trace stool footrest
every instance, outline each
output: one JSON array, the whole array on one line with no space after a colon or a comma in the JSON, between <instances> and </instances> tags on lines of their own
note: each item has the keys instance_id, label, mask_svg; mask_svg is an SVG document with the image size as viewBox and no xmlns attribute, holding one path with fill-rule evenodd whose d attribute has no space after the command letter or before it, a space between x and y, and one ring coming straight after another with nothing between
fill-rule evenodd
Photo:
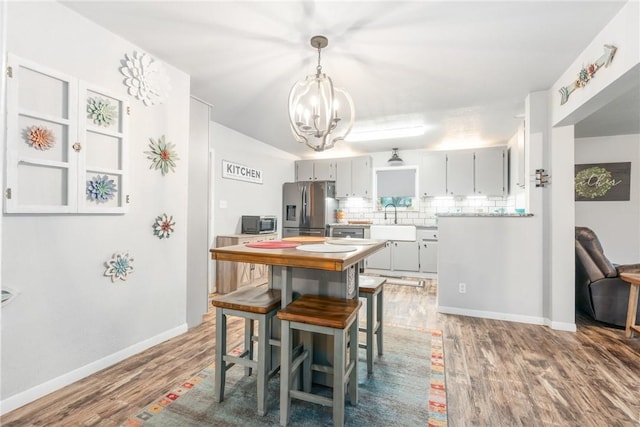
<instances>
[{"instance_id":1,"label":"stool footrest","mask_svg":"<svg viewBox=\"0 0 640 427\"><path fill-rule=\"evenodd\" d=\"M320 372L324 373L333 374L334 370L333 367L327 365L323 365L313 364L311 366L312 371Z\"/></svg>"},{"instance_id":2,"label":"stool footrest","mask_svg":"<svg viewBox=\"0 0 640 427\"><path fill-rule=\"evenodd\" d=\"M296 390L290 390L290 397L294 398L312 403L319 404L324 406L333 407L333 402L332 398L325 397L302 391Z\"/></svg>"},{"instance_id":3,"label":"stool footrest","mask_svg":"<svg viewBox=\"0 0 640 427\"><path fill-rule=\"evenodd\" d=\"M307 357L311 357L308 350L304 350L299 356L295 358L292 363L291 372L295 372L300 365Z\"/></svg>"},{"instance_id":4,"label":"stool footrest","mask_svg":"<svg viewBox=\"0 0 640 427\"><path fill-rule=\"evenodd\" d=\"M256 361L247 359L241 356L237 356L225 355L224 358L226 365L225 370L227 370L236 364L246 367L254 369L258 369L258 362Z\"/></svg>"}]
</instances>

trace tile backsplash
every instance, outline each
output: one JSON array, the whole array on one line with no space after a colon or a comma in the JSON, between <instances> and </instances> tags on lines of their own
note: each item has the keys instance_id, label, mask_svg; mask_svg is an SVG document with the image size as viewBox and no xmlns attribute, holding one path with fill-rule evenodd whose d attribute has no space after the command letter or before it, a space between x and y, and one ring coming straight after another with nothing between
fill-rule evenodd
<instances>
[{"instance_id":1,"label":"tile backsplash","mask_svg":"<svg viewBox=\"0 0 640 427\"><path fill-rule=\"evenodd\" d=\"M413 209L398 208L397 213L398 224L437 225L436 214L441 213L513 213L515 209L515 201L512 197L506 198L498 197L476 198L459 197L455 198L434 198L416 199L416 205ZM350 220L362 220L369 219L375 224L384 224L393 223L394 211L392 207L387 208L387 219L385 220L384 208L379 205L377 200L357 199L339 200L339 208L345 213L343 222Z\"/></svg>"}]
</instances>

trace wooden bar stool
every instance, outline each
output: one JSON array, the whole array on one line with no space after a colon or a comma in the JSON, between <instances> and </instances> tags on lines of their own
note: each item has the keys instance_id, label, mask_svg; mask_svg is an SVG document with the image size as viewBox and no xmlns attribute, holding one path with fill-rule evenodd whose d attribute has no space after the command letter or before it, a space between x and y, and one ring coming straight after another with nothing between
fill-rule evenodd
<instances>
[{"instance_id":1,"label":"wooden bar stool","mask_svg":"<svg viewBox=\"0 0 640 427\"><path fill-rule=\"evenodd\" d=\"M383 356L383 304L384 286L387 278L359 275L359 297L366 299L366 328L359 328L359 331L366 333L366 344L359 344L359 348L366 348L367 370L367 375L373 374L373 343L375 334L377 341L377 348L378 356Z\"/></svg>"},{"instance_id":2,"label":"wooden bar stool","mask_svg":"<svg viewBox=\"0 0 640 427\"><path fill-rule=\"evenodd\" d=\"M281 351L280 424L286 426L289 420L291 400L293 398L327 406L333 407L333 426L343 426L345 413L345 389L347 385L350 404L357 405L358 398L357 377L357 353L358 313L361 303L358 299L344 299L310 295L304 295L277 313L282 323ZM313 336L316 333L333 336L333 366L318 365L313 362ZM312 371L322 372L333 375L333 396L330 398L311 393ZM301 354L292 361L292 333L295 329L300 331L303 347ZM302 364L303 391L292 389L292 378Z\"/></svg>"},{"instance_id":3,"label":"wooden bar stool","mask_svg":"<svg viewBox=\"0 0 640 427\"><path fill-rule=\"evenodd\" d=\"M226 376L226 371L236 364L244 366L246 375L250 376L253 368L257 370L257 400L258 414L262 416L266 414L267 381L274 374L278 367L271 370L271 346L280 344L277 340L271 340L272 320L281 304L281 291L273 290L263 287L244 287L236 291L213 298L212 305L216 307L216 340L215 363L215 393L217 402L223 401ZM237 316L245 319L245 336L243 352L238 356L227 354L227 316ZM253 345L255 340L258 344L257 360L254 356ZM258 321L258 336L254 335L254 321Z\"/></svg>"}]
</instances>

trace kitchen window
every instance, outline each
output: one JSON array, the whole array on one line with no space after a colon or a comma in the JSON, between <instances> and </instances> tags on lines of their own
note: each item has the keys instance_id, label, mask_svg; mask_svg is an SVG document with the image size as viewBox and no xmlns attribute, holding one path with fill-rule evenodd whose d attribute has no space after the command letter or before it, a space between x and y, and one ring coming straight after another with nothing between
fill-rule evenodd
<instances>
[{"instance_id":1,"label":"kitchen window","mask_svg":"<svg viewBox=\"0 0 640 427\"><path fill-rule=\"evenodd\" d=\"M390 203L394 205L398 208L402 208L410 210L416 208L417 188L417 167L403 167L401 168L395 167L393 168L382 168L376 170L376 191L379 207L383 207Z\"/></svg>"}]
</instances>

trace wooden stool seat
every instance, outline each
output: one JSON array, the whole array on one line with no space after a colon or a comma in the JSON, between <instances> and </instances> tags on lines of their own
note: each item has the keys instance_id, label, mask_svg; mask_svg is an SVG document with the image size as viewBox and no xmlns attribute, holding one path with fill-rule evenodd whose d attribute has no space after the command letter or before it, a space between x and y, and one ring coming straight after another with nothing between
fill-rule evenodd
<instances>
[{"instance_id":1,"label":"wooden stool seat","mask_svg":"<svg viewBox=\"0 0 640 427\"><path fill-rule=\"evenodd\" d=\"M265 314L278 308L281 303L281 290L276 290L268 289L261 287L244 287L230 293L214 297L212 300L212 306L255 313Z\"/></svg>"},{"instance_id":2,"label":"wooden stool seat","mask_svg":"<svg viewBox=\"0 0 640 427\"><path fill-rule=\"evenodd\" d=\"M269 378L279 369L278 365L272 370L271 346L276 346L281 343L271 338L272 320L281 304L281 290L272 290L261 286L259 287L245 287L224 295L217 296L212 299L212 304L216 309L216 337L214 390L217 402L224 400L224 392L226 377L226 371L237 364L245 367L245 375L250 376L254 368L257 372L257 400L258 414L262 416L266 414L267 383ZM227 316L237 316L245 319L244 349L240 355L227 354ZM253 343L257 341L258 345L257 359L254 358ZM254 335L254 321L258 321L258 335Z\"/></svg>"},{"instance_id":3,"label":"wooden stool seat","mask_svg":"<svg viewBox=\"0 0 640 427\"><path fill-rule=\"evenodd\" d=\"M278 314L279 319L338 329L344 329L354 318L357 314L357 309L361 306L361 302L355 299L346 299L334 298L311 295L304 295L280 311Z\"/></svg>"},{"instance_id":4,"label":"wooden stool seat","mask_svg":"<svg viewBox=\"0 0 640 427\"><path fill-rule=\"evenodd\" d=\"M383 305L384 285L388 279L382 277L359 275L359 296L366 299L366 328L359 328L359 332L366 332L366 344L359 344L359 348L366 349L367 369L367 375L373 374L373 347L374 335L376 338L378 356L383 356Z\"/></svg>"},{"instance_id":5,"label":"wooden stool seat","mask_svg":"<svg viewBox=\"0 0 640 427\"><path fill-rule=\"evenodd\" d=\"M357 375L357 348L358 312L362 304L358 299L345 299L308 295L302 296L277 313L282 323L281 353L282 357L280 395L280 424L285 427L288 423L292 398L326 406L333 407L333 426L343 426L345 414L345 385L348 390L349 399L352 405L356 405L358 400ZM328 366L314 363L313 334L330 335L333 339L333 359ZM311 393L312 371L321 372L332 375L333 396L330 398ZM303 346L301 354L293 360L291 345L293 330L299 331ZM292 379L300 367L302 367L303 390L292 390Z\"/></svg>"}]
</instances>

